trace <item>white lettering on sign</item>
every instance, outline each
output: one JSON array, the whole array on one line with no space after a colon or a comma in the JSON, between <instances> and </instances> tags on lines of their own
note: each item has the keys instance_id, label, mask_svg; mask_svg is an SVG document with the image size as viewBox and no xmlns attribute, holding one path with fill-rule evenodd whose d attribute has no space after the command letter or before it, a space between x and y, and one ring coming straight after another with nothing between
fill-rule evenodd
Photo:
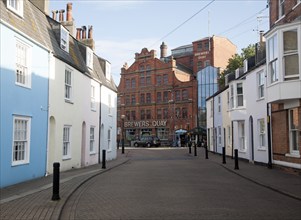
<instances>
[{"instance_id":1,"label":"white lettering on sign","mask_svg":"<svg viewBox=\"0 0 301 220\"><path fill-rule=\"evenodd\" d=\"M167 121L165 120L155 120L153 121L132 121L124 122L124 127L151 127L149 126L158 127L165 127L167 123Z\"/></svg>"}]
</instances>

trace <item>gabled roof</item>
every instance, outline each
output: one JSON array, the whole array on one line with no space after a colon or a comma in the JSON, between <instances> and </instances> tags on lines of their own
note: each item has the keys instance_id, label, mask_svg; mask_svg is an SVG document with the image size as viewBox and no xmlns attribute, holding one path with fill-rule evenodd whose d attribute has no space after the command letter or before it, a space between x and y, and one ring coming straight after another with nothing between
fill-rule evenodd
<instances>
[{"instance_id":1,"label":"gabled roof","mask_svg":"<svg viewBox=\"0 0 301 220\"><path fill-rule=\"evenodd\" d=\"M52 52L55 57L61 60L84 74L96 79L102 84L115 91L117 91L116 86L112 78L110 81L106 80L105 73L104 75L105 65L101 68L100 60L104 60L103 59L94 54L94 60L95 68L93 71L87 68L86 61L86 46L77 40L71 35L69 33L69 54L60 48L60 27L62 24L54 20L39 9L33 4L29 1L24 1L23 10L23 19L15 14L6 7L5 1L0 1L0 17L3 21L19 31L25 35L29 37Z\"/></svg>"}]
</instances>

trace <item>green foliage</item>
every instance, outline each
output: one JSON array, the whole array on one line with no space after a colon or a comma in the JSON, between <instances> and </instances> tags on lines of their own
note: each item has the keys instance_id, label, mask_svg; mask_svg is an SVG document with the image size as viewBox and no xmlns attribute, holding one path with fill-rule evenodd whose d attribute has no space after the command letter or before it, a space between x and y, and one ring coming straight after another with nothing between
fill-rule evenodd
<instances>
[{"instance_id":1,"label":"green foliage","mask_svg":"<svg viewBox=\"0 0 301 220\"><path fill-rule=\"evenodd\" d=\"M228 61L228 65L227 65L225 70L221 73L219 80L219 84L220 88L223 88L224 86L224 77L229 73L233 72L238 68L243 67L243 61L255 55L255 44L251 44L247 47L242 49L242 51L240 55L238 54L233 55Z\"/></svg>"}]
</instances>

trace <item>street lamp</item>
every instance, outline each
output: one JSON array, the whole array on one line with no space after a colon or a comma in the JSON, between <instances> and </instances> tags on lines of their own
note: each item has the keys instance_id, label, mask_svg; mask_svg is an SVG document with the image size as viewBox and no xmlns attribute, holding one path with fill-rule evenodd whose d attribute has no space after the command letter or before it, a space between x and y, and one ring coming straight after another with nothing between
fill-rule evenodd
<instances>
[{"instance_id":1,"label":"street lamp","mask_svg":"<svg viewBox=\"0 0 301 220\"><path fill-rule=\"evenodd\" d=\"M121 115L122 125L121 124L122 129L121 133L122 139L121 138L122 144L122 154L124 154L124 135L125 137L124 130L124 123L125 115Z\"/></svg>"}]
</instances>

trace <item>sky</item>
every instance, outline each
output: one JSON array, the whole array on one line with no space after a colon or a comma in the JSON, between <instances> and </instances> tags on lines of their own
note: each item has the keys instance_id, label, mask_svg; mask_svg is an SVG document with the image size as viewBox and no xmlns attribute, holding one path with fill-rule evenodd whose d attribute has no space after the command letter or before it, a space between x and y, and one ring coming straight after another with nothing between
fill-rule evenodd
<instances>
[{"instance_id":1,"label":"sky","mask_svg":"<svg viewBox=\"0 0 301 220\"><path fill-rule=\"evenodd\" d=\"M214 35L228 38L231 42L237 46L237 53L240 54L242 48L246 48L249 44L253 44L259 41L259 30L266 32L269 28L269 12L267 6L267 0L196 0L192 1L170 0L134 0L130 1L124 0L119 1L115 0L106 1L104 0L50 0L50 10L56 10L65 9L68 2L72 3L72 12L76 27L93 25L93 37L95 41L95 53L99 56L107 60L111 63L113 79L118 87L120 79L120 72L124 63L128 63L129 67L134 61L135 53L140 53L142 48L153 49L157 51L158 59L160 55L160 46L163 41L168 47L168 55L171 55L171 49L191 43L202 38Z\"/></svg>"}]
</instances>

